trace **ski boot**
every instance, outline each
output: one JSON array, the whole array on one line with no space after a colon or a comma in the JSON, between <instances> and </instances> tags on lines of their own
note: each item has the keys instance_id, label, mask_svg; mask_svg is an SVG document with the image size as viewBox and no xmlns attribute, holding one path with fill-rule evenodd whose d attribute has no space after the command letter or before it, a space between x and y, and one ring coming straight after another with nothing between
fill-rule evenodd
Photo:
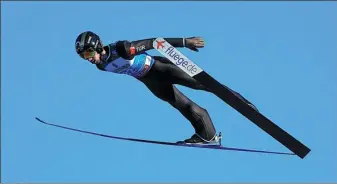
<instances>
[{"instance_id":1,"label":"ski boot","mask_svg":"<svg viewBox=\"0 0 337 184\"><path fill-rule=\"evenodd\" d=\"M177 144L217 144L221 146L221 142L222 136L220 131L219 134L220 135L215 135L213 139L209 141L207 141L203 139L199 136L196 134L192 135L192 137L187 139L183 141L178 141Z\"/></svg>"}]
</instances>

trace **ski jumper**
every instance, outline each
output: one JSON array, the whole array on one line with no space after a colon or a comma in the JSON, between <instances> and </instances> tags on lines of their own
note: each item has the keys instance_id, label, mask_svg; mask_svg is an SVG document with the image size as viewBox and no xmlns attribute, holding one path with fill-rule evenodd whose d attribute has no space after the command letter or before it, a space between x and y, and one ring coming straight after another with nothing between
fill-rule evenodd
<instances>
[{"instance_id":1,"label":"ski jumper","mask_svg":"<svg viewBox=\"0 0 337 184\"><path fill-rule=\"evenodd\" d=\"M130 42L125 40L112 43L103 48L108 52L104 57L104 63L96 65L98 69L119 74L124 74L132 76L143 82L152 93L161 100L165 101L180 112L184 117L188 119L194 128L196 134L205 141L211 141L216 134L216 131L212 121L206 109L204 109L187 97L174 86L176 84L198 90L210 91L193 78L191 77L178 67L169 61L167 58L159 56L151 56L145 52L149 50L154 49L152 44L155 38L147 39ZM163 38L174 47L184 47L184 38ZM250 103L238 93L232 90L239 97Z\"/></svg>"}]
</instances>

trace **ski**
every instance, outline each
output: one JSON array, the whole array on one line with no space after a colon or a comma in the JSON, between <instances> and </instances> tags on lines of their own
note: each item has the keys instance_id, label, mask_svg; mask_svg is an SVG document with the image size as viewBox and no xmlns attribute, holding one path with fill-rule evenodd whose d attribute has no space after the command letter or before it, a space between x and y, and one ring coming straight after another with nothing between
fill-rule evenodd
<instances>
[{"instance_id":1,"label":"ski","mask_svg":"<svg viewBox=\"0 0 337 184\"><path fill-rule=\"evenodd\" d=\"M284 130L267 118L262 114L249 106L228 89L223 86L215 79L206 72L201 68L190 60L164 39L160 37L153 41L153 47L164 56L190 76L194 78L207 88L211 89L214 93L218 97L233 108L244 116L275 139L286 147L298 156L303 159L311 150Z\"/></svg>"},{"instance_id":2,"label":"ski","mask_svg":"<svg viewBox=\"0 0 337 184\"><path fill-rule=\"evenodd\" d=\"M131 138L121 137L109 135L78 129L68 127L55 124L47 122L37 117L35 117L36 120L46 125L52 126L68 130L87 134L104 137L106 138L122 140L127 141L139 142L152 144L167 145L173 146L188 147L199 148L210 149L221 150L226 151L224 150L231 151L236 151L245 152L270 154L287 155L295 155L292 153L281 152L267 151L262 150L246 149L230 147L224 147L220 145L213 145L189 144L185 144L169 142L160 141L148 140Z\"/></svg>"}]
</instances>

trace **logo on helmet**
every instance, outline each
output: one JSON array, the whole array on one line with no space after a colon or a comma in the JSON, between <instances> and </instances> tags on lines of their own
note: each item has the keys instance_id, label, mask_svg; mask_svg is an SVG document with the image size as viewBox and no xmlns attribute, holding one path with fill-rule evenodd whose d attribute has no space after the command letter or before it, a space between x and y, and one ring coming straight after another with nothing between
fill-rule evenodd
<instances>
[{"instance_id":1,"label":"logo on helmet","mask_svg":"<svg viewBox=\"0 0 337 184\"><path fill-rule=\"evenodd\" d=\"M77 52L78 52L82 51L83 47L83 46L80 45L80 41L77 41L75 44L75 48Z\"/></svg>"},{"instance_id":2,"label":"logo on helmet","mask_svg":"<svg viewBox=\"0 0 337 184\"><path fill-rule=\"evenodd\" d=\"M89 36L87 43L91 43L90 42L92 38L92 36Z\"/></svg>"}]
</instances>

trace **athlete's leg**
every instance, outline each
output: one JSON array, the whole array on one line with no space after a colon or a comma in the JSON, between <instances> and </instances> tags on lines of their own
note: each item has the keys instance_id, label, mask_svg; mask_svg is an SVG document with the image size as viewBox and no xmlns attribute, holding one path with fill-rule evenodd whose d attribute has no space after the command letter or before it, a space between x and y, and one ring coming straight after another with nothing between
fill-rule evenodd
<instances>
[{"instance_id":1,"label":"athlete's leg","mask_svg":"<svg viewBox=\"0 0 337 184\"><path fill-rule=\"evenodd\" d=\"M166 58L165 57L155 56L154 59L155 59L155 63L153 67L154 71L168 82L173 84L177 84L194 89L199 90L201 90L210 91L196 80L192 77L191 77L183 71L178 67L172 63Z\"/></svg>"},{"instance_id":2,"label":"athlete's leg","mask_svg":"<svg viewBox=\"0 0 337 184\"><path fill-rule=\"evenodd\" d=\"M212 91L208 89L192 77L187 74L178 67L172 63L166 58L164 57L156 56L154 57L156 61L156 62L154 66L154 70L159 71L160 75L167 81L174 84L178 84L183 86L198 90L202 90L210 92L212 92ZM255 106L254 104L253 104L245 98L239 93L222 84L223 86L229 90L246 103L250 105L255 109L258 110Z\"/></svg>"},{"instance_id":3,"label":"athlete's leg","mask_svg":"<svg viewBox=\"0 0 337 184\"><path fill-rule=\"evenodd\" d=\"M204 142L202 139L209 141L213 139L216 133L216 131L212 121L206 109L201 107L187 97L181 92L173 85L164 81L160 80L160 78L156 78L156 76L148 76L140 80L149 88L149 89L155 96L162 100L167 102L180 112L182 115L190 121L195 130L195 133L199 136L194 136L193 139L186 140L187 142L189 141L192 143Z\"/></svg>"}]
</instances>

